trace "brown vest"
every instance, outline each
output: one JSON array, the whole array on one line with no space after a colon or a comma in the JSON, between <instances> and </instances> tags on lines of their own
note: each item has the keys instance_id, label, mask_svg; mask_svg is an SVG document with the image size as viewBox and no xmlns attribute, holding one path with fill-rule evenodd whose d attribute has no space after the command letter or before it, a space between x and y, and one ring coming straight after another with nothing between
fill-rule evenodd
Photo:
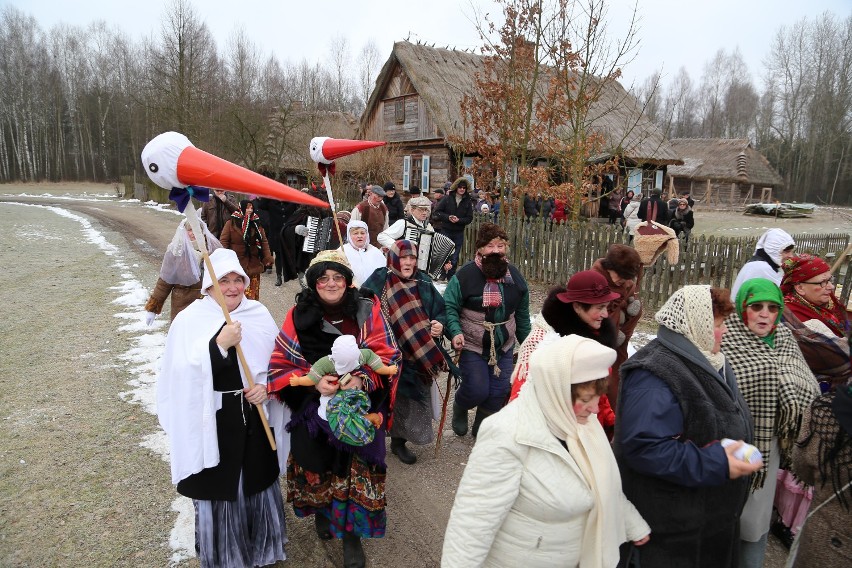
<instances>
[{"instance_id":1,"label":"brown vest","mask_svg":"<svg viewBox=\"0 0 852 568\"><path fill-rule=\"evenodd\" d=\"M359 211L361 216L361 220L365 222L368 228L370 243L374 246L381 249L381 246L377 240L378 234L385 230L385 221L388 211L384 203L380 203L378 208L371 207L366 201L362 201L356 207Z\"/></svg>"}]
</instances>

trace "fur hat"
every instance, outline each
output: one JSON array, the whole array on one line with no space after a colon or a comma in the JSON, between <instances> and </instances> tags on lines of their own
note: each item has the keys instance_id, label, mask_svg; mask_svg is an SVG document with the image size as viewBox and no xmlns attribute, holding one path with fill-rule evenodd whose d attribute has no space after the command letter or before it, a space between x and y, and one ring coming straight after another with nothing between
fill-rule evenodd
<instances>
[{"instance_id":1,"label":"fur hat","mask_svg":"<svg viewBox=\"0 0 852 568\"><path fill-rule=\"evenodd\" d=\"M320 251L311 261L305 275L306 282L310 288L316 288L316 281L326 270L330 269L340 273L346 278L347 286L352 285L353 273L345 254L338 249Z\"/></svg>"},{"instance_id":2,"label":"fur hat","mask_svg":"<svg viewBox=\"0 0 852 568\"><path fill-rule=\"evenodd\" d=\"M500 226L493 223L483 223L479 229L475 243L475 247L477 250L485 246L496 238L500 238L508 242L508 237L505 231Z\"/></svg>"},{"instance_id":3,"label":"fur hat","mask_svg":"<svg viewBox=\"0 0 852 568\"><path fill-rule=\"evenodd\" d=\"M417 186L411 186L409 190L409 194L413 196L419 196L421 193L421 189Z\"/></svg>"},{"instance_id":4,"label":"fur hat","mask_svg":"<svg viewBox=\"0 0 852 568\"><path fill-rule=\"evenodd\" d=\"M471 184L468 178L464 177L459 177L454 181L450 187L449 191L455 192L460 185L464 185L469 192L471 189Z\"/></svg>"},{"instance_id":5,"label":"fur hat","mask_svg":"<svg viewBox=\"0 0 852 568\"><path fill-rule=\"evenodd\" d=\"M608 247L606 255L604 259L604 268L615 271L620 276L625 279L630 280L634 279L638 276L642 263L640 256L634 248L630 246L622 244L613 244Z\"/></svg>"},{"instance_id":6,"label":"fur hat","mask_svg":"<svg viewBox=\"0 0 852 568\"><path fill-rule=\"evenodd\" d=\"M605 276L594 270L586 270L574 274L569 280L566 286L566 291L557 294L557 298L564 303L568 303L577 302L585 304L597 304L606 303L619 298L619 294L611 291Z\"/></svg>"}]
</instances>

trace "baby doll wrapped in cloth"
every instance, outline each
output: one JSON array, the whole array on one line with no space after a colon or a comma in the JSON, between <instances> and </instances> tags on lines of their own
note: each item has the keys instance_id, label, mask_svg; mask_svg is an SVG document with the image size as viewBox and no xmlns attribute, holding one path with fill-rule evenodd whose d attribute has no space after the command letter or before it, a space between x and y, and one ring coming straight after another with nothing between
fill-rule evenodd
<instances>
[{"instance_id":1,"label":"baby doll wrapped in cloth","mask_svg":"<svg viewBox=\"0 0 852 568\"><path fill-rule=\"evenodd\" d=\"M338 440L353 446L363 446L370 443L374 439L375 431L382 423L382 415L378 413L367 413L371 404L368 396L362 389L346 388L354 372L363 365L369 365L377 374L389 376L397 373L397 365L385 366L379 356L370 349L359 349L355 337L351 335L342 335L335 340L332 346L331 354L316 361L306 376L291 376L290 386L315 386L323 376L337 374L341 389L332 396L320 396L319 417L328 422L331 432Z\"/></svg>"}]
</instances>

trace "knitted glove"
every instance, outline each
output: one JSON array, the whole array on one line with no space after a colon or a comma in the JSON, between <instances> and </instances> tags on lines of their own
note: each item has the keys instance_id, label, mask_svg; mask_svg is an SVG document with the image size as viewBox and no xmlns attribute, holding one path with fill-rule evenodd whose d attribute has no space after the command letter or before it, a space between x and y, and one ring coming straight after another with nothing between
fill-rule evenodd
<instances>
[{"instance_id":1,"label":"knitted glove","mask_svg":"<svg viewBox=\"0 0 852 568\"><path fill-rule=\"evenodd\" d=\"M147 311L145 317L146 325L151 326L154 320L157 316L159 314L157 314L153 312Z\"/></svg>"},{"instance_id":2,"label":"knitted glove","mask_svg":"<svg viewBox=\"0 0 852 568\"><path fill-rule=\"evenodd\" d=\"M628 305L625 310L630 317L634 317L640 312L641 308L641 301L635 298L628 299Z\"/></svg>"}]
</instances>

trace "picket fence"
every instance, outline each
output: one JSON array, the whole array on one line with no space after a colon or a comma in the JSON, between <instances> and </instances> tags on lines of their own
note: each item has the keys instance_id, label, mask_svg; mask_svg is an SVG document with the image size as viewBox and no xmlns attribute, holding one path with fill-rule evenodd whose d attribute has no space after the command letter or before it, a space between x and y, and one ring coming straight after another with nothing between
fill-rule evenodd
<instances>
[{"instance_id":1,"label":"picket fence","mask_svg":"<svg viewBox=\"0 0 852 568\"><path fill-rule=\"evenodd\" d=\"M604 256L609 245L615 243L627 243L628 237L619 226L587 221L556 223L546 220L528 221L521 217L510 216L498 220L510 239L509 258L529 282L548 285L564 284L573 273L591 267L595 260ZM640 296L644 303L646 314L655 311L681 286L693 284L708 284L715 287L730 288L738 271L753 255L758 237L722 237L701 235L691 237L686 245L681 239L679 261L670 265L664 255L643 275ZM850 234L836 233L832 234L792 234L797 244L796 252L813 254L826 258L832 265L835 257L845 250L850 240ZM474 243L480 224L493 220L488 215L476 215L474 221L466 228L465 239L460 258L461 262L473 258L475 251ZM852 285L852 260L846 257L836 273L838 280L837 294L844 303L848 303Z\"/></svg>"}]
</instances>

